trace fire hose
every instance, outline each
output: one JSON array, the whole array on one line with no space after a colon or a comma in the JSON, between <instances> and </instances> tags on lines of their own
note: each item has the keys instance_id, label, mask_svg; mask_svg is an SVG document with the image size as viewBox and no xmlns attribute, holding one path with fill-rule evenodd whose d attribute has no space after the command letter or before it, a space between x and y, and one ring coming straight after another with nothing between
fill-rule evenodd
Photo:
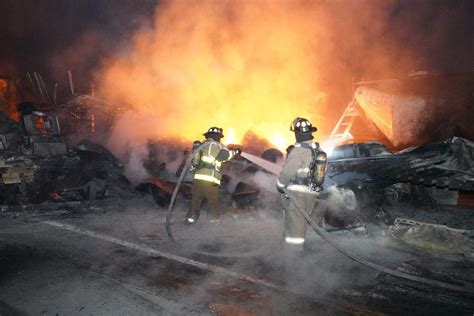
<instances>
[{"instance_id":1,"label":"fire hose","mask_svg":"<svg viewBox=\"0 0 474 316\"><path fill-rule=\"evenodd\" d=\"M328 232L316 224L316 222L296 203L287 189L283 188L284 192L298 211L305 219L313 230L324 240L342 254L359 263L380 272L393 276L409 280L428 285L455 291L460 291L466 293L474 294L474 288L468 286L464 286L438 281L391 269L369 261L357 255L346 249L333 240Z\"/></svg>"},{"instance_id":2,"label":"fire hose","mask_svg":"<svg viewBox=\"0 0 474 316\"><path fill-rule=\"evenodd\" d=\"M176 245L181 248L187 248L180 243L174 238L171 227L171 221L172 217L177 196L180 188L188 171L191 164L192 156L193 155L189 155L184 165L177 183L172 195L168 208L168 212L166 218L166 231L168 236L172 241ZM234 257L238 257L242 258L247 257L255 257L267 253L271 252L273 249L277 248L282 241L283 237L283 231L282 236L278 242L262 250L251 251L243 253L231 253L219 254L214 252L210 252L199 250L190 250L195 253L214 257L225 257L229 258ZM195 151L198 151L204 147L204 143L195 149Z\"/></svg>"},{"instance_id":3,"label":"fire hose","mask_svg":"<svg viewBox=\"0 0 474 316\"><path fill-rule=\"evenodd\" d=\"M313 230L324 240L338 251L349 258L359 263L377 271L396 277L416 282L427 285L465 293L474 294L474 288L467 286L457 285L445 282L434 280L385 267L369 261L346 249L333 240L329 233L319 226L314 221L294 200L289 192L286 188L282 188L285 195L289 198L291 203L295 206L298 211L305 219ZM171 228L171 220L177 195L191 163L192 154L187 159L174 190L168 209L166 220L166 230L169 237L178 246L183 247L173 236ZM224 254L220 255L215 253L194 250L195 253L218 257L253 257L265 253L262 251L250 252L243 254ZM268 249L264 252L270 251L277 247L282 242L280 241ZM200 145L196 150L200 150L204 145Z\"/></svg>"}]
</instances>

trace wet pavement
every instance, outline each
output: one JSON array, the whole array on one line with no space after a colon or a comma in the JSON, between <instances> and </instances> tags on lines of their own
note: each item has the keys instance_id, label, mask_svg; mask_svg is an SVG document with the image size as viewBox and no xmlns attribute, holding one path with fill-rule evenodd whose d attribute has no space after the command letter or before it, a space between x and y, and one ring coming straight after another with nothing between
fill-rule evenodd
<instances>
[{"instance_id":1,"label":"wet pavement","mask_svg":"<svg viewBox=\"0 0 474 316\"><path fill-rule=\"evenodd\" d=\"M178 247L166 236L165 223L166 210L142 201L132 201L114 206L89 208L79 211L34 212L14 214L5 212L0 219L0 315L274 315L323 315L434 314L473 314L474 300L470 294L449 292L383 275L344 256L311 232L305 252L288 251L278 243L282 232L281 214L267 209L242 217L224 216L221 225L209 225L204 214L196 226L185 226L180 219L184 217L184 207L177 210L172 228L176 238L184 247ZM423 256L386 247L365 237L340 232L333 234L346 246L383 264L399 267L404 262L422 262ZM470 279L474 274L469 265L464 268L465 279ZM215 252L216 256L203 255L195 251ZM443 266L440 258L433 265Z\"/></svg>"}]
</instances>

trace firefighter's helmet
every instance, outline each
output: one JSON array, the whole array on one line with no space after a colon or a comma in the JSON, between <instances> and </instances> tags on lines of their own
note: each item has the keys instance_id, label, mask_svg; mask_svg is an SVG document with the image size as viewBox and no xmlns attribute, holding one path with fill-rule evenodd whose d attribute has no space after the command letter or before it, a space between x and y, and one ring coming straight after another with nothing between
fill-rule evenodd
<instances>
[{"instance_id":1,"label":"firefighter's helmet","mask_svg":"<svg viewBox=\"0 0 474 316\"><path fill-rule=\"evenodd\" d=\"M290 131L302 133L307 134L309 134L317 131L317 128L313 126L312 125L310 121L304 118L297 117L297 118L293 120L292 125L291 123Z\"/></svg>"},{"instance_id":2,"label":"firefighter's helmet","mask_svg":"<svg viewBox=\"0 0 474 316\"><path fill-rule=\"evenodd\" d=\"M223 133L223 129L218 127L210 127L207 132L203 134L206 138L208 138L214 136L220 138L224 137Z\"/></svg>"}]
</instances>

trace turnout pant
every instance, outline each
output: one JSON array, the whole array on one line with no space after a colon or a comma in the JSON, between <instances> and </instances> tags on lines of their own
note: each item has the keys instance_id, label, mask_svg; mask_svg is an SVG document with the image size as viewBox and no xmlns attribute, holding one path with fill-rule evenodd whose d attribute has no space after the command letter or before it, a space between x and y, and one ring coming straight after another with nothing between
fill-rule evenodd
<instances>
[{"instance_id":1,"label":"turnout pant","mask_svg":"<svg viewBox=\"0 0 474 316\"><path fill-rule=\"evenodd\" d=\"M285 211L285 239L287 243L303 244L306 232L307 223L303 216L299 212L294 204L283 194L281 195L283 207ZM310 215L312 214L318 199L318 195L314 194L291 191L289 193L294 202L303 210Z\"/></svg>"},{"instance_id":2,"label":"turnout pant","mask_svg":"<svg viewBox=\"0 0 474 316\"><path fill-rule=\"evenodd\" d=\"M188 213L187 218L193 218L196 222L199 217L201 205L206 198L210 209L210 214L212 219L218 219L220 215L219 194L219 186L215 184L208 181L200 180L194 180L191 191L192 195L191 207Z\"/></svg>"}]
</instances>

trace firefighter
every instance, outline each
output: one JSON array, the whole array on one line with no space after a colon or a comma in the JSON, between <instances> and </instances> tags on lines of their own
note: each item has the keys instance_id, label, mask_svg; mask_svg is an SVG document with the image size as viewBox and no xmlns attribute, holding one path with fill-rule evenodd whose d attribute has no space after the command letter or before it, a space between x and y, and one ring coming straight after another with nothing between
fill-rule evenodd
<instances>
[{"instance_id":1,"label":"firefighter","mask_svg":"<svg viewBox=\"0 0 474 316\"><path fill-rule=\"evenodd\" d=\"M323 183L327 167L327 156L320 148L318 143L312 141L314 137L312 134L318 130L307 119L298 117L292 123L290 130L295 133L296 142L293 149L289 152L285 163L277 181L277 189L282 195L281 197L283 206L285 210L285 243L291 245L299 245L301 248L304 243L307 224L305 219L298 211L292 201L302 209L311 215L316 205ZM283 188L286 188L288 195L284 193Z\"/></svg>"},{"instance_id":2,"label":"firefighter","mask_svg":"<svg viewBox=\"0 0 474 316\"><path fill-rule=\"evenodd\" d=\"M211 127L204 135L206 139L202 144L195 143L191 165L190 171L194 174L193 178L191 207L186 217L186 224L193 224L198 220L200 213L200 206L206 198L210 209L210 222L214 223L219 222L220 213L219 196L219 189L222 176L220 172L220 168L223 162L233 159L241 153L241 149L229 150L219 141L224 137L222 128L215 127ZM198 146L201 146L199 150L196 150Z\"/></svg>"}]
</instances>

